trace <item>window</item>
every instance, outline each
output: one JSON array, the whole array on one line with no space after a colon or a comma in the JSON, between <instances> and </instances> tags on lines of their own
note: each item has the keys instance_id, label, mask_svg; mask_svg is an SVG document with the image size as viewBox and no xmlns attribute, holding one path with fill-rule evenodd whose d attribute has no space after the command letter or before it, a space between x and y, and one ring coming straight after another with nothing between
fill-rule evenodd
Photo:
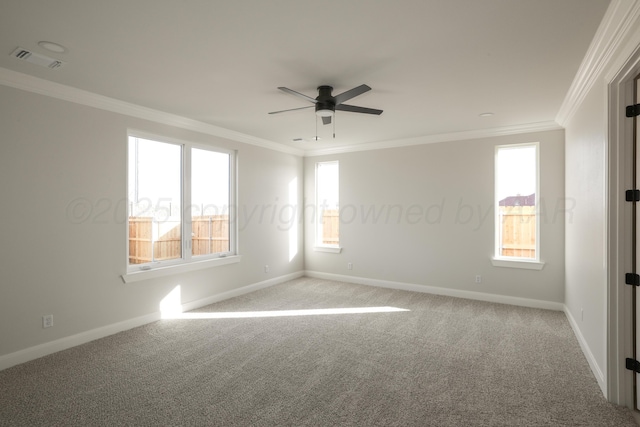
<instances>
[{"instance_id":1,"label":"window","mask_svg":"<svg viewBox=\"0 0 640 427\"><path fill-rule=\"evenodd\" d=\"M230 170L230 157L229 153L224 153L194 148L191 151L191 214L192 256L200 256L221 253L228 253L230 249L230 235L229 224L230 188L229 184Z\"/></svg>"},{"instance_id":2,"label":"window","mask_svg":"<svg viewBox=\"0 0 640 427\"><path fill-rule=\"evenodd\" d=\"M316 210L317 214L316 225L316 247L335 248L339 248L339 164L337 160L332 162L322 162L316 163Z\"/></svg>"},{"instance_id":3,"label":"window","mask_svg":"<svg viewBox=\"0 0 640 427\"><path fill-rule=\"evenodd\" d=\"M162 142L135 136L129 136L128 147L128 260L129 270L147 270L153 267L186 263L192 261L223 257L234 253L235 243L230 220L230 208L233 204L233 180L234 152L202 147L197 148L185 143Z\"/></svg>"},{"instance_id":4,"label":"window","mask_svg":"<svg viewBox=\"0 0 640 427\"><path fill-rule=\"evenodd\" d=\"M496 216L495 259L526 261L539 261L539 217L537 208L539 198L538 143L531 143L496 147L495 166Z\"/></svg>"}]
</instances>

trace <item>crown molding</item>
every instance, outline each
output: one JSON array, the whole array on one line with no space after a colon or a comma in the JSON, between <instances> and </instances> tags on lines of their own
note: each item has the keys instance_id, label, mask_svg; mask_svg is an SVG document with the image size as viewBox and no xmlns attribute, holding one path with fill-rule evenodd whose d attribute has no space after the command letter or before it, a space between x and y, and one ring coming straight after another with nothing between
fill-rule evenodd
<instances>
[{"instance_id":1,"label":"crown molding","mask_svg":"<svg viewBox=\"0 0 640 427\"><path fill-rule=\"evenodd\" d=\"M578 109L593 86L603 75L607 67L611 65L611 61L615 54L624 43L627 37L631 32L636 30L635 24L640 16L640 0L613 0L609 6L572 83L568 91L556 117L556 122L565 127Z\"/></svg>"},{"instance_id":2,"label":"crown molding","mask_svg":"<svg viewBox=\"0 0 640 427\"><path fill-rule=\"evenodd\" d=\"M557 130L561 130L564 128L554 121L542 122L469 131L447 133L430 135L419 137L359 144L355 145L305 151L304 156L308 157L339 154L354 152L403 147L455 141L460 141L528 133Z\"/></svg>"},{"instance_id":3,"label":"crown molding","mask_svg":"<svg viewBox=\"0 0 640 427\"><path fill-rule=\"evenodd\" d=\"M637 1L634 8L629 12L629 18L625 23L626 27L623 32L624 37L619 43L620 47L617 51L604 76L604 80L608 85L616 80L628 61L636 57L636 53L640 48L640 1Z\"/></svg>"},{"instance_id":4,"label":"crown molding","mask_svg":"<svg viewBox=\"0 0 640 427\"><path fill-rule=\"evenodd\" d=\"M126 102L69 86L24 74L0 67L0 84L22 90L103 110L180 128L227 139L293 155L302 156L304 151L292 147L230 130L177 115Z\"/></svg>"},{"instance_id":5,"label":"crown molding","mask_svg":"<svg viewBox=\"0 0 640 427\"><path fill-rule=\"evenodd\" d=\"M562 129L556 122L546 122L482 130L478 130L432 135L406 139L376 142L323 149L303 150L237 132L177 115L137 105L58 83L35 77L0 67L0 84L22 90L111 112L125 115L231 140L289 154L300 156L315 156L327 154L333 154L417 145L460 140L474 139L504 135Z\"/></svg>"}]
</instances>

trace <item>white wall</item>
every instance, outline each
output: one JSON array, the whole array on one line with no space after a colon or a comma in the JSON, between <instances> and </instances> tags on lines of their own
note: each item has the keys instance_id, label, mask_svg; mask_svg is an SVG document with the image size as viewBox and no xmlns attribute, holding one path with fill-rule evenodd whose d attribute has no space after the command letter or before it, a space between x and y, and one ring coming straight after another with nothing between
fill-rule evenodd
<instances>
[{"instance_id":1,"label":"white wall","mask_svg":"<svg viewBox=\"0 0 640 427\"><path fill-rule=\"evenodd\" d=\"M88 107L0 85L0 198L2 202L0 270L0 357L47 343L158 312L160 302L177 284L181 285L183 304L303 270L302 241L302 226L296 224L298 253L290 260L290 233L271 213L277 207L274 201L289 201L291 181L302 176L302 159L296 156ZM163 136L237 150L240 221L239 246L242 259L240 263L124 285L120 277L126 270L126 227L122 202L126 196L126 149L128 127ZM40 316L54 314L54 327L43 330ZM242 212L259 212L263 215L243 216ZM302 195L301 182L295 190L299 199ZM92 209L85 219L82 208ZM262 267L270 265L270 272L265 274ZM78 200L85 200L84 204L73 207Z\"/></svg>"},{"instance_id":2,"label":"white wall","mask_svg":"<svg viewBox=\"0 0 640 427\"><path fill-rule=\"evenodd\" d=\"M314 164L319 161L340 160L340 200L342 220L340 231L342 254L315 252L312 220L308 214L305 220L305 270L361 278L365 278L467 292L480 292L511 297L562 303L564 296L564 132L560 130L526 134L313 157L305 158L305 197L307 205L314 200ZM546 264L542 271L493 267L490 259L494 251L494 154L496 145L540 141L541 199L543 206L541 225L541 258ZM381 214L378 221L362 216L370 209ZM475 284L476 274L482 275L482 284ZM353 263L353 270L346 269L349 262Z\"/></svg>"},{"instance_id":3,"label":"white wall","mask_svg":"<svg viewBox=\"0 0 640 427\"><path fill-rule=\"evenodd\" d=\"M565 284L565 305L579 328L603 376L606 376L606 336L607 314L606 225L606 195L605 191L606 177L606 101L604 84L594 86L570 122L566 125L566 157L565 174L566 196L576 201L574 215L567 219L566 227L565 248L566 275Z\"/></svg>"},{"instance_id":4,"label":"white wall","mask_svg":"<svg viewBox=\"0 0 640 427\"><path fill-rule=\"evenodd\" d=\"M575 200L574 216L567 218L565 230L565 308L604 395L618 403L631 405L630 372L624 369L624 358L630 355L621 350L630 339L630 333L627 337L620 336L620 331L626 331L631 322L625 311L629 308L630 300L622 295L629 290L616 275L619 267L629 255L624 225L616 223L624 217L625 206L619 202L630 179L624 176L629 160L630 148L616 139L609 140L610 130L616 129L618 118L609 123L609 109L617 109L617 105L608 106L609 86L640 46L640 3L636 0L621 0L612 2L594 40L575 81L582 83L569 92L575 96L574 106L561 121L565 129L565 190L567 198Z\"/></svg>"}]
</instances>

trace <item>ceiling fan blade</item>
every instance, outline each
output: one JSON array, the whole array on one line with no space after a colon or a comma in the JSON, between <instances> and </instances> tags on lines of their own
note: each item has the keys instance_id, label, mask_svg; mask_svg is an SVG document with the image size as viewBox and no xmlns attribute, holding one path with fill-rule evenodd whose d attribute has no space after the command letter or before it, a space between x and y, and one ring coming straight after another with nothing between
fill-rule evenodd
<instances>
[{"instance_id":1,"label":"ceiling fan blade","mask_svg":"<svg viewBox=\"0 0 640 427\"><path fill-rule=\"evenodd\" d=\"M331 120L332 122L331 116L323 116L322 119L324 125L326 125L331 124Z\"/></svg>"},{"instance_id":2,"label":"ceiling fan blade","mask_svg":"<svg viewBox=\"0 0 640 427\"><path fill-rule=\"evenodd\" d=\"M335 110L347 111L350 112L370 114L380 115L383 111L383 110L374 109L370 108L342 104L335 106Z\"/></svg>"},{"instance_id":3,"label":"ceiling fan blade","mask_svg":"<svg viewBox=\"0 0 640 427\"><path fill-rule=\"evenodd\" d=\"M280 113L304 109L313 108L313 106L304 106L306 107L302 107L291 109L277 111L267 113L269 114L278 114Z\"/></svg>"},{"instance_id":4,"label":"ceiling fan blade","mask_svg":"<svg viewBox=\"0 0 640 427\"><path fill-rule=\"evenodd\" d=\"M278 87L278 89L283 91L287 93L306 100L313 103L317 103L317 100L308 96L295 91L287 88L285 87Z\"/></svg>"},{"instance_id":5,"label":"ceiling fan blade","mask_svg":"<svg viewBox=\"0 0 640 427\"><path fill-rule=\"evenodd\" d=\"M336 106L352 98L362 94L372 89L368 85L364 84L357 87L342 93L334 97L335 103Z\"/></svg>"}]
</instances>

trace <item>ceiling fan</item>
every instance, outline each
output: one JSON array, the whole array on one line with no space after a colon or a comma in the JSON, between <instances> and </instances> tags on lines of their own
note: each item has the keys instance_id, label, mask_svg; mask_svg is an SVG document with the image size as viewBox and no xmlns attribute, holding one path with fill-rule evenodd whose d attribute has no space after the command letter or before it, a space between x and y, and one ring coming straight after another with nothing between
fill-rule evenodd
<instances>
[{"instance_id":1,"label":"ceiling fan","mask_svg":"<svg viewBox=\"0 0 640 427\"><path fill-rule=\"evenodd\" d=\"M315 111L317 116L322 117L323 125L331 124L333 116L336 110L360 113L380 115L384 110L374 109L344 104L344 102L359 95L360 95L372 89L366 83L335 96L332 95L333 87L325 85L317 87L318 95L315 99L285 87L278 87L280 90L315 104ZM268 114L276 114L291 111L305 109L313 107L313 106L302 107L285 110L271 112Z\"/></svg>"}]
</instances>

